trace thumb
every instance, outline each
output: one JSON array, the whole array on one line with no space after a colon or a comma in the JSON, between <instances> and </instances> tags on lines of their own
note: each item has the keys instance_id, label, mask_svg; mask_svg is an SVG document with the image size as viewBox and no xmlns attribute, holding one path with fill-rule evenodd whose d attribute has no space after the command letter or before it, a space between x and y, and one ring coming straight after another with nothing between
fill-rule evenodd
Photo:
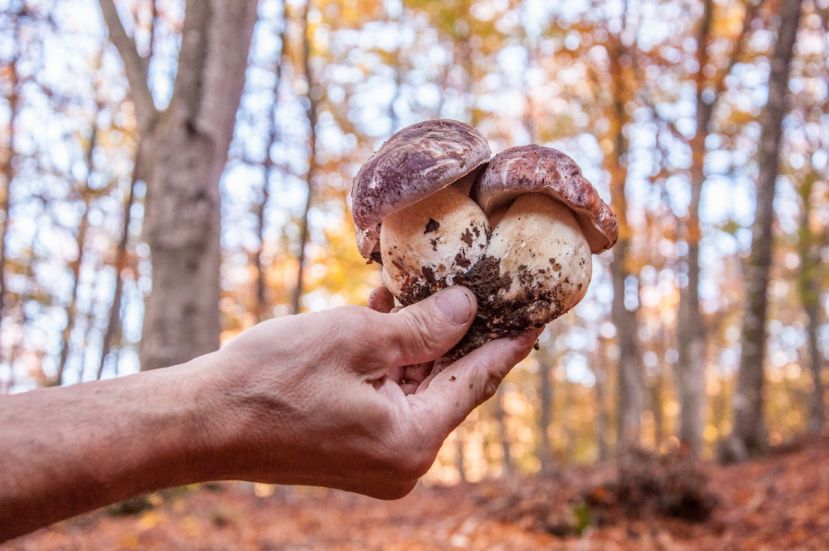
<instances>
[{"instance_id":1,"label":"thumb","mask_svg":"<svg viewBox=\"0 0 829 551\"><path fill-rule=\"evenodd\" d=\"M455 286L443 290L418 303L409 306L391 314L386 314L381 332L389 346L388 350L391 355L388 362L397 366L416 364L435 360L451 349L465 334L473 321L476 311L476 300L472 292L463 287Z\"/></svg>"}]
</instances>

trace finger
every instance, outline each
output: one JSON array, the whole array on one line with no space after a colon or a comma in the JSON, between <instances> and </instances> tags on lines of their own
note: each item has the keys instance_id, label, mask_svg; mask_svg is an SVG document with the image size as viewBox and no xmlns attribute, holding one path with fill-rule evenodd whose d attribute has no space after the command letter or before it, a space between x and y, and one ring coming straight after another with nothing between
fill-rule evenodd
<instances>
[{"instance_id":1,"label":"finger","mask_svg":"<svg viewBox=\"0 0 829 551\"><path fill-rule=\"evenodd\" d=\"M391 366L387 371L387 377L391 380L399 384L403 383L405 379L404 371L405 373L405 367L401 366Z\"/></svg>"},{"instance_id":2,"label":"finger","mask_svg":"<svg viewBox=\"0 0 829 551\"><path fill-rule=\"evenodd\" d=\"M411 381L405 381L400 383L400 387L404 394L408 396L416 393L419 386L419 383Z\"/></svg>"},{"instance_id":3,"label":"finger","mask_svg":"<svg viewBox=\"0 0 829 551\"><path fill-rule=\"evenodd\" d=\"M418 303L408 306L393 314L386 314L376 329L388 365L410 365L431 361L443 355L453 347L466 333L474 318L476 311L475 296L467 289L458 286L445 289Z\"/></svg>"},{"instance_id":4,"label":"finger","mask_svg":"<svg viewBox=\"0 0 829 551\"><path fill-rule=\"evenodd\" d=\"M421 384L431 372L433 364L432 362L427 362L419 364L404 367L402 376L405 381Z\"/></svg>"},{"instance_id":5,"label":"finger","mask_svg":"<svg viewBox=\"0 0 829 551\"><path fill-rule=\"evenodd\" d=\"M390 291L385 287L380 287L373 289L369 296L368 303L370 309L383 313L389 313L394 307L394 298Z\"/></svg>"},{"instance_id":6,"label":"finger","mask_svg":"<svg viewBox=\"0 0 829 551\"><path fill-rule=\"evenodd\" d=\"M503 379L515 365L529 354L538 336L538 330L532 330L518 337L498 339L490 342L450 365L442 371L427 378L414 396L410 397L414 411L425 416L424 423L430 423L441 437L445 436L464 420L473 409L493 395Z\"/></svg>"},{"instance_id":7,"label":"finger","mask_svg":"<svg viewBox=\"0 0 829 551\"><path fill-rule=\"evenodd\" d=\"M433 362L427 362L421 364L401 367L401 376L399 382L401 388L407 396L416 392L422 382L430 374Z\"/></svg>"}]
</instances>

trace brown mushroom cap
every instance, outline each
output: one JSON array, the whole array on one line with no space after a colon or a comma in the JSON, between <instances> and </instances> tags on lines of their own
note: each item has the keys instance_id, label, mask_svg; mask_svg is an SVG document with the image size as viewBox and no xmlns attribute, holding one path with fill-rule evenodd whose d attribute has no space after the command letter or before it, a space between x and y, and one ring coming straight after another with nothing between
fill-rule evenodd
<instances>
[{"instance_id":1,"label":"brown mushroom cap","mask_svg":"<svg viewBox=\"0 0 829 551\"><path fill-rule=\"evenodd\" d=\"M543 193L564 204L573 211L593 253L599 253L612 247L618 238L617 222L614 214L587 179L583 177L580 169L573 159L556 149L535 145L509 148L495 156L473 189L472 196L488 216L500 207L507 205L518 195L526 193Z\"/></svg>"},{"instance_id":2,"label":"brown mushroom cap","mask_svg":"<svg viewBox=\"0 0 829 551\"><path fill-rule=\"evenodd\" d=\"M377 251L382 218L392 213L418 202L483 167L492 153L485 138L471 126L455 120L429 120L405 128L395 134L361 167L354 180L351 193L353 218L358 231L357 237L359 250L364 257L378 259Z\"/></svg>"}]
</instances>

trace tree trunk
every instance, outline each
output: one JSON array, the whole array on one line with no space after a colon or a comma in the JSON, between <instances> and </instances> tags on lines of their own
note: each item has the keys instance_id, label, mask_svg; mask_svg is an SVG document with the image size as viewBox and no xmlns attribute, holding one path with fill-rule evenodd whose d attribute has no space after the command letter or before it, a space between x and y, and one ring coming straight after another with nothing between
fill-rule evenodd
<instances>
[{"instance_id":1,"label":"tree trunk","mask_svg":"<svg viewBox=\"0 0 829 551\"><path fill-rule=\"evenodd\" d=\"M539 384L539 407L538 426L537 428L539 437L538 444L537 455L539 459L542 473L546 474L551 472L553 468L553 462L551 452L551 445L549 435L549 429L552 419L553 395L553 389L551 379L552 371L549 358L539 358L538 368Z\"/></svg>"},{"instance_id":2,"label":"tree trunk","mask_svg":"<svg viewBox=\"0 0 829 551\"><path fill-rule=\"evenodd\" d=\"M455 448L455 464L460 480L464 483L468 482L465 454L465 435L463 427L458 427L455 431L455 436L454 440Z\"/></svg>"},{"instance_id":3,"label":"tree trunk","mask_svg":"<svg viewBox=\"0 0 829 551\"><path fill-rule=\"evenodd\" d=\"M123 208L121 233L117 246L113 269L115 273L113 294L108 313L106 326L102 340L102 347L96 374L96 380L101 379L108 358L112 350L113 342L121 327L121 306L124 281L123 272L126 266L130 226L132 218L131 213L135 198L135 188L138 181L141 177L142 146L140 142L136 151L132 172L128 186L127 195ZM117 371L113 365L113 372Z\"/></svg>"},{"instance_id":4,"label":"tree trunk","mask_svg":"<svg viewBox=\"0 0 829 551\"><path fill-rule=\"evenodd\" d=\"M8 360L9 378L6 382L2 393L7 393L12 390L16 381L15 364L25 349L26 328L29 323L29 316L27 312L26 306L32 296L36 292L35 285L34 270L36 261L36 253L35 251L40 239L40 232L42 227L39 223L35 228L29 249L30 255L24 269L23 274L24 287L17 301L17 307L20 313L19 319L20 335L14 342L9 353Z\"/></svg>"},{"instance_id":5,"label":"tree trunk","mask_svg":"<svg viewBox=\"0 0 829 551\"><path fill-rule=\"evenodd\" d=\"M801 212L798 236L798 250L800 262L800 270L798 276L798 287L799 297L807 318L807 339L809 358L809 367L812 378L812 384L807 421L807 432L814 434L821 434L825 426L824 388L821 374L823 359L819 348L818 337L820 302L820 283L819 279L820 259L815 249L814 236L810 223L812 207L811 198L817 174L812 173L805 177L799 188L801 200Z\"/></svg>"},{"instance_id":6,"label":"tree trunk","mask_svg":"<svg viewBox=\"0 0 829 551\"><path fill-rule=\"evenodd\" d=\"M62 334L59 358L58 369L53 381L53 385L62 385L66 366L71 348L71 340L77 314L77 306L79 285L89 223L90 199L89 189L83 191L83 209L76 239L76 245L78 250L76 259L71 262L71 292L70 301L66 308L66 321Z\"/></svg>"},{"instance_id":7,"label":"tree trunk","mask_svg":"<svg viewBox=\"0 0 829 551\"><path fill-rule=\"evenodd\" d=\"M560 399L562 406L562 412L559 418L559 422L562 428L564 442L561 454L561 460L564 464L571 462L574 458L574 453L576 437L576 432L573 427L574 397L574 385L568 380L566 367L562 361L561 367L560 386Z\"/></svg>"},{"instance_id":8,"label":"tree trunk","mask_svg":"<svg viewBox=\"0 0 829 551\"><path fill-rule=\"evenodd\" d=\"M99 102L96 108L96 112L92 120L92 126L90 138L84 158L87 173L85 181L80 191L82 202L82 211L76 237L77 257L71 264L71 291L70 300L66 310L66 322L62 334L61 345L57 372L53 381L55 385L62 385L66 367L71 349L71 342L77 316L78 293L89 225L89 218L92 193L90 186L91 178L94 171L94 153L97 146L98 133L97 122L97 116L102 107Z\"/></svg>"},{"instance_id":9,"label":"tree trunk","mask_svg":"<svg viewBox=\"0 0 829 551\"><path fill-rule=\"evenodd\" d=\"M677 328L677 343L678 359L676 367L677 393L680 405L679 438L697 456L702 447L706 396L705 383L706 336L699 300L700 262L700 211L701 197L705 180L706 139L710 133L712 118L715 108L725 89L725 80L739 59L757 9L757 4L753 2L747 4L740 33L737 38L726 67L718 73L713 80L707 78L706 73L710 66L709 45L715 6L714 0L705 0L697 37L697 71L695 75L695 102L696 126L694 134L688 144L691 155L690 180L691 197L688 214L685 239L688 249L686 258L687 282L680 290L680 301Z\"/></svg>"},{"instance_id":10,"label":"tree trunk","mask_svg":"<svg viewBox=\"0 0 829 551\"><path fill-rule=\"evenodd\" d=\"M312 46L312 38L309 17L312 0L307 0L304 7L302 36L303 52L303 65L307 86L307 96L308 102L306 114L308 119L309 135L308 169L306 175L307 191L305 204L300 222L300 238L298 258L298 269L292 301L292 312L299 313L301 306L301 300L304 289L304 271L306 260L307 245L310 233L309 216L312 205L315 188L315 180L317 168L317 138L318 106L322 91L315 81L311 66Z\"/></svg>"},{"instance_id":11,"label":"tree trunk","mask_svg":"<svg viewBox=\"0 0 829 551\"><path fill-rule=\"evenodd\" d=\"M772 248L773 201L779 165L779 150L782 138L782 121L787 109L787 96L790 68L801 9L801 0L782 0L780 8L780 21L777 39L770 62L771 67L767 105L762 115L758 159L759 172L757 185L756 212L752 235L752 244L746 271L746 303L741 333L742 348L736 387L733 399L733 428L728 448L731 459L739 460L764 451L767 447L763 405L764 367L766 342L767 296Z\"/></svg>"},{"instance_id":12,"label":"tree trunk","mask_svg":"<svg viewBox=\"0 0 829 551\"><path fill-rule=\"evenodd\" d=\"M680 408L679 423L679 440L690 448L694 455L698 455L702 442L703 411L705 396L704 380L705 374L705 344L699 300L699 288L700 270L699 257L701 233L699 215L701 194L705 179L704 166L706 154L705 145L715 100L706 100L704 93L707 87L707 80L704 75L709 62L708 43L712 25L714 5L713 0L705 0L697 38L696 109L696 130L689 143L691 154L690 181L691 200L689 206L685 239L688 249L686 258L687 280L686 285L680 289L680 301L677 328L677 346L678 356L676 378Z\"/></svg>"},{"instance_id":13,"label":"tree trunk","mask_svg":"<svg viewBox=\"0 0 829 551\"><path fill-rule=\"evenodd\" d=\"M596 440L598 460L603 461L607 460L610 456L607 434L610 426L606 403L606 370L602 367L594 371L596 379L594 384L595 390L596 411L595 424ZM604 350L607 346L604 342L599 345L603 350L601 355L602 359L601 366L608 365L606 352Z\"/></svg>"},{"instance_id":14,"label":"tree trunk","mask_svg":"<svg viewBox=\"0 0 829 551\"><path fill-rule=\"evenodd\" d=\"M826 425L826 416L824 398L824 385L822 379L822 373L823 359L819 349L818 342L819 306L816 302L805 307L808 320L807 330L810 359L809 363L813 386L811 392L807 425L807 431L812 434L822 434Z\"/></svg>"},{"instance_id":15,"label":"tree trunk","mask_svg":"<svg viewBox=\"0 0 829 551\"><path fill-rule=\"evenodd\" d=\"M83 343L92 343L96 329L96 313L98 308L97 295L93 294L87 311L84 316L85 320L85 325L82 340ZM84 378L87 368L87 360L89 357L85 350L80 353L79 357L77 373L77 382L84 382ZM95 267L92 284L93 288L98 286L98 278L102 267L100 264Z\"/></svg>"},{"instance_id":16,"label":"tree trunk","mask_svg":"<svg viewBox=\"0 0 829 551\"><path fill-rule=\"evenodd\" d=\"M403 48L402 47L402 35L397 35L392 60L394 72L394 76L395 84L394 93L388 104L388 114L390 126L389 134L391 135L397 131L400 124L400 118L397 111L396 105L402 94L404 75L404 65L402 61ZM401 8L401 13L395 18L391 18L388 22L400 28L402 25L403 11Z\"/></svg>"},{"instance_id":17,"label":"tree trunk","mask_svg":"<svg viewBox=\"0 0 829 551\"><path fill-rule=\"evenodd\" d=\"M499 444L501 449L502 461L502 473L508 476L513 474L514 468L509 438L506 421L506 413L503 407L504 388L502 384L496 392L493 405L494 409L494 413L498 431Z\"/></svg>"},{"instance_id":18,"label":"tree trunk","mask_svg":"<svg viewBox=\"0 0 829 551\"><path fill-rule=\"evenodd\" d=\"M146 302L143 334L140 349L143 370L176 364L218 348L220 327L219 309L220 233L220 180L225 164L244 82L247 59L256 12L256 1L223 2L216 0L188 0L177 75L171 104L155 126L154 147L149 166L145 233L151 250L153 285Z\"/></svg>"},{"instance_id":19,"label":"tree trunk","mask_svg":"<svg viewBox=\"0 0 829 551\"><path fill-rule=\"evenodd\" d=\"M0 193L0 209L2 209L2 220L0 224L0 326L2 326L5 312L5 301L7 290L6 270L7 256L7 236L11 221L11 211L15 173L15 158L16 154L15 133L16 122L20 107L20 80L17 68L20 52L18 48L21 27L20 18L25 7L21 5L13 16L15 21L11 44L14 51L8 66L9 93L7 97L8 107L8 119L6 135L6 153L0 160L0 174L4 187Z\"/></svg>"},{"instance_id":20,"label":"tree trunk","mask_svg":"<svg viewBox=\"0 0 829 551\"><path fill-rule=\"evenodd\" d=\"M609 59L611 102L608 112L609 126L608 137L614 148L606 156L606 168L610 175L611 203L616 214L619 227L619 239L613 250L613 255L610 267L614 296L610 313L617 332L618 360L618 412L617 451L622 452L626 447L639 444L641 433L641 416L644 404L644 393L642 375L638 359L636 336L637 324L635 312L627 309L625 305L625 291L628 278L633 277L628 268L628 255L631 244L632 232L627 220L627 206L626 193L628 142L626 127L629 120L625 107L631 94L625 82L623 57L630 57L618 35L610 35L606 46Z\"/></svg>"},{"instance_id":21,"label":"tree trunk","mask_svg":"<svg viewBox=\"0 0 829 551\"><path fill-rule=\"evenodd\" d=\"M270 301L267 295L267 268L264 264L263 258L265 242L266 216L270 195L271 180L275 170L272 154L272 150L279 138L279 128L277 124L277 110L279 102L279 91L282 79L282 61L286 51L285 47L287 36L288 23L286 5L282 1L282 25L278 37L280 46L274 60L274 84L272 90L273 99L269 112L269 122L268 138L263 165L263 181L260 201L256 205L255 209L258 243L254 254L255 282L255 298L254 311L257 321L262 321L270 316Z\"/></svg>"},{"instance_id":22,"label":"tree trunk","mask_svg":"<svg viewBox=\"0 0 829 551\"><path fill-rule=\"evenodd\" d=\"M144 231L151 252L153 285L146 301L140 350L142 369L146 370L175 364L216 349L219 345L220 195L219 186L235 124L235 118L244 85L247 60L257 9L256 0L225 2L217 0L187 0L177 72L170 104L162 114L157 111L147 81L148 59L138 55L134 41L127 34L112 0L98 0L111 38L123 62L142 142L149 139L152 145L147 160L147 192Z\"/></svg>"},{"instance_id":23,"label":"tree trunk","mask_svg":"<svg viewBox=\"0 0 829 551\"><path fill-rule=\"evenodd\" d=\"M653 416L654 427L653 436L655 449L659 450L664 438L664 416L662 407L664 399L664 392L663 369L661 361L657 366L656 372L651 381L650 388L650 406Z\"/></svg>"}]
</instances>

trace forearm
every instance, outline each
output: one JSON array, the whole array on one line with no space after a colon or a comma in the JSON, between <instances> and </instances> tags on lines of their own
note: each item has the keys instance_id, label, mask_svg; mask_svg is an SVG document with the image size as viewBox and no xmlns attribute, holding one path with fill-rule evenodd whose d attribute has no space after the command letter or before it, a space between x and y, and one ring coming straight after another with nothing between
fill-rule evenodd
<instances>
[{"instance_id":1,"label":"forearm","mask_svg":"<svg viewBox=\"0 0 829 551\"><path fill-rule=\"evenodd\" d=\"M210 355L180 366L116 379L61 388L46 389L0 398L0 509L0 541L62 519L141 493L209 478L212 465L203 452L208 435L211 396L205 383L211 372L204 364L209 363Z\"/></svg>"}]
</instances>

